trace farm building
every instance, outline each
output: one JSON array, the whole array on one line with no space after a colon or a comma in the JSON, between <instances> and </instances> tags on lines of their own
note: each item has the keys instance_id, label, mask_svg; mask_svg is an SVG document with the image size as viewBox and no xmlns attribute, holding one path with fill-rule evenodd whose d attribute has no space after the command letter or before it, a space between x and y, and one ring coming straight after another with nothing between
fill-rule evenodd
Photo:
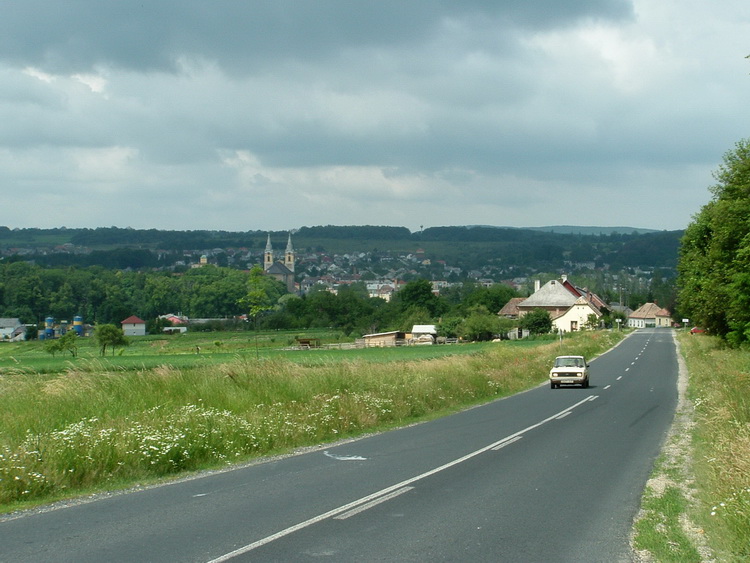
<instances>
[{"instance_id":1,"label":"farm building","mask_svg":"<svg viewBox=\"0 0 750 563\"><path fill-rule=\"evenodd\" d=\"M391 332L377 333L364 335L363 338L365 347L382 347L402 345L405 343L405 333L400 331L389 331Z\"/></svg>"}]
</instances>

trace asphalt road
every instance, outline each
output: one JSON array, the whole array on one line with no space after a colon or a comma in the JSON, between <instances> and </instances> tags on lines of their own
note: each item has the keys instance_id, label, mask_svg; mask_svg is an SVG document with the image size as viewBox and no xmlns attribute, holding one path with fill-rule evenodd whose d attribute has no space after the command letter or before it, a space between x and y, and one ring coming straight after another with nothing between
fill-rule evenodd
<instances>
[{"instance_id":1,"label":"asphalt road","mask_svg":"<svg viewBox=\"0 0 750 563\"><path fill-rule=\"evenodd\" d=\"M549 389L549 385L434 421L243 468L11 519L0 523L0 561L140 562L297 561L424 561L613 562L630 560L628 537L645 483L673 418L677 400L678 365L672 331L642 329L614 349L591 363L591 388Z\"/></svg>"}]
</instances>

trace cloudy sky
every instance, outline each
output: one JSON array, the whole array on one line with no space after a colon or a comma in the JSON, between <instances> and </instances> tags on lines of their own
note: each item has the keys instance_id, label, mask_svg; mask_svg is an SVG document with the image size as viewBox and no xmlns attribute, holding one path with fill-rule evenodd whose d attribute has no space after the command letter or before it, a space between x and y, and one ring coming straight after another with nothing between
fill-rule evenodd
<instances>
[{"instance_id":1,"label":"cloudy sky","mask_svg":"<svg viewBox=\"0 0 750 563\"><path fill-rule=\"evenodd\" d=\"M745 0L159 0L0 0L0 225L11 227L121 227L169 229L286 230L319 225L391 225L411 228L454 225L542 226L562 224L682 229L710 198L709 186L725 152L750 132L750 4Z\"/></svg>"}]
</instances>

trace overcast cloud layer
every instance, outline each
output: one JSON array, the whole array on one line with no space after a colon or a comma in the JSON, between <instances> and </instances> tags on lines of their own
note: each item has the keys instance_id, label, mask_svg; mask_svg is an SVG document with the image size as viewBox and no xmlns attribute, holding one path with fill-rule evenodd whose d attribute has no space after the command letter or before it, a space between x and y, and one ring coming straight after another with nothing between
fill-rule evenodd
<instances>
[{"instance_id":1,"label":"overcast cloud layer","mask_svg":"<svg viewBox=\"0 0 750 563\"><path fill-rule=\"evenodd\" d=\"M318 225L388 225L409 227L455 225L540 226L562 224L682 229L709 199L712 174L736 141L750 136L750 4L745 0L506 0L292 0L203 1L0 0L0 225L11 227L123 227L168 229L285 230Z\"/></svg>"}]
</instances>

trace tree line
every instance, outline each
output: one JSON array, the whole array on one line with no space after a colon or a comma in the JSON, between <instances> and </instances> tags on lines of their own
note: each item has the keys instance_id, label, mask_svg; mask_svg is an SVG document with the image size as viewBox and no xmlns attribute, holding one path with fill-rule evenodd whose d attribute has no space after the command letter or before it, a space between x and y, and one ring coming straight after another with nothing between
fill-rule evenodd
<instances>
[{"instance_id":1,"label":"tree line","mask_svg":"<svg viewBox=\"0 0 750 563\"><path fill-rule=\"evenodd\" d=\"M737 142L734 149L725 153L723 161L714 174L717 183L710 188L712 199L700 210L686 230L681 242L678 270L679 304L681 314L734 346L750 346L750 138Z\"/></svg>"},{"instance_id":2,"label":"tree line","mask_svg":"<svg viewBox=\"0 0 750 563\"><path fill-rule=\"evenodd\" d=\"M433 293L431 282L425 279L412 280L396 293L391 301L370 297L363 282L341 285L335 294L321 286L302 296L288 293L285 286L255 267L249 272L209 265L189 270L182 274L109 270L98 267L82 268L45 268L25 262L0 263L0 316L18 318L28 324L41 323L49 315L58 320L70 320L79 315L89 324L120 324L127 316L136 315L145 320L157 331L164 326L156 321L160 315L180 313L192 319L214 319L215 324L203 324L215 329L224 322L234 328L298 329L332 327L353 335L394 330L409 331L414 324L439 323L448 334L487 339L504 327L496 314L509 299L518 295L514 289L501 283L487 288L469 281L448 289L440 295Z\"/></svg>"}]
</instances>

